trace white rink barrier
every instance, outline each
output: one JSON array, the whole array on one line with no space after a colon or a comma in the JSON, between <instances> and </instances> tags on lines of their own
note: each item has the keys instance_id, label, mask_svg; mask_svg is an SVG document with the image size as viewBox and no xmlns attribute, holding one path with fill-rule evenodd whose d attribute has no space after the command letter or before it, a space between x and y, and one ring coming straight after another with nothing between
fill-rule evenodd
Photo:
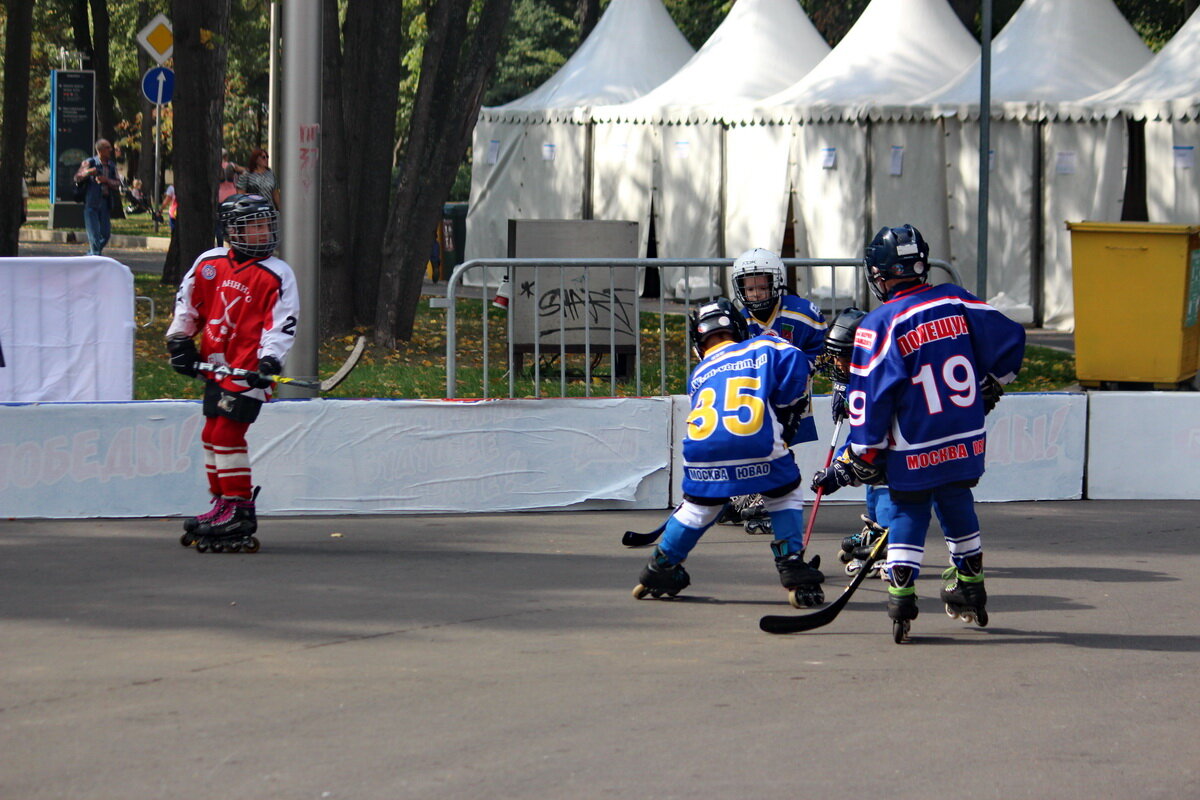
<instances>
[{"instance_id":1,"label":"white rink barrier","mask_svg":"<svg viewBox=\"0 0 1200 800\"><path fill-rule=\"evenodd\" d=\"M1093 499L1200 499L1200 394L1183 392L1092 392L1090 396L1090 416L1088 483L1088 496Z\"/></svg>"},{"instance_id":2,"label":"white rink barrier","mask_svg":"<svg viewBox=\"0 0 1200 800\"><path fill-rule=\"evenodd\" d=\"M475 402L314 400L269 402L248 435L255 481L264 486L257 508L263 514L448 512L453 513L529 510L548 507L571 510L664 508L668 503L671 435L670 397L627 399L508 400ZM125 403L0 405L0 518L32 517L71 518L194 515L205 508L208 496L199 435L203 421L198 400Z\"/></svg>"},{"instance_id":3,"label":"white rink barrier","mask_svg":"<svg viewBox=\"0 0 1200 800\"><path fill-rule=\"evenodd\" d=\"M664 509L678 502L679 432L687 409L686 397L660 398L507 400L474 402L426 401L277 401L267 405L250 431L251 461L264 490L258 505L263 514L456 513L529 510ZM198 401L160 401L127 403L56 403L0 405L0 519L122 517L191 515L205 508L206 490L199 437L202 420ZM1095 499L1198 499L1200 486L1193 478L1200 451L1200 393L1123 392L1007 394L988 418L987 471L975 493L983 501ZM805 476L823 466L832 433L827 396L814 402L819 441L797 448ZM862 489L843 489L829 502L862 501Z\"/></svg>"},{"instance_id":4,"label":"white rink barrier","mask_svg":"<svg viewBox=\"0 0 1200 800\"><path fill-rule=\"evenodd\" d=\"M1022 393L1006 395L987 418L987 450L984 475L974 493L977 500L990 501L1070 500L1082 498L1087 428L1087 395L1080 393ZM817 396L814 400L814 416L819 439L794 448L807 491L808 478L824 467L834 431L828 396ZM846 487L822 502L864 502L865 490L861 487ZM689 409L687 397L677 396L675 400L675 426L680 431ZM682 500L679 469L672 486L673 504ZM681 446L675 441L674 461L681 464ZM849 434L847 422L840 433L839 448Z\"/></svg>"}]
</instances>

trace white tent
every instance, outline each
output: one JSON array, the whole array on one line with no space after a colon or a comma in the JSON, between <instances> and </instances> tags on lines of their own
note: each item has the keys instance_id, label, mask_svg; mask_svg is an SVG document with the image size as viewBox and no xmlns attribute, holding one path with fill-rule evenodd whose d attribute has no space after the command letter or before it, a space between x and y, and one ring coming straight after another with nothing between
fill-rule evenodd
<instances>
[{"instance_id":1,"label":"white tent","mask_svg":"<svg viewBox=\"0 0 1200 800\"><path fill-rule=\"evenodd\" d=\"M506 257L508 219L583 219L587 194L586 173L589 156L587 129L589 105L625 102L641 96L674 74L694 53L659 0L612 0L591 34L556 74L531 94L502 106L482 108L474 131L472 179L465 248L467 258Z\"/></svg>"},{"instance_id":2,"label":"white tent","mask_svg":"<svg viewBox=\"0 0 1200 800\"><path fill-rule=\"evenodd\" d=\"M766 135L777 146L765 149L762 132L729 138L728 163L741 165L747 177L729 177L729 207L735 207L734 194L758 197L758 214L772 225L786 218L789 194L778 189L786 181L796 197L797 256L843 258L860 256L863 246L879 225L911 222L921 228L936 253L945 250L945 194L942 184L942 141L928 127L914 124L902 107L961 73L978 56L978 47L945 0L872 0L846 36L818 66L793 86L764 100L754 111L728 121L760 125L781 124L790 138L783 149L783 137ZM816 298L846 297L856 282L848 273L835 289L827 283L805 287ZM893 109L881 115L883 105Z\"/></svg>"},{"instance_id":3,"label":"white tent","mask_svg":"<svg viewBox=\"0 0 1200 800\"><path fill-rule=\"evenodd\" d=\"M1067 325L1072 302L1069 264L1059 252L1070 247L1061 215L1089 205L1087 213L1111 214L1111 193L1095 194L1103 177L1095 167L1121 168L1118 131L1091 125L1075 130L1069 121L1048 121L1046 137L1052 151L1076 152L1082 145L1073 138L1090 134L1087 161L1075 156L1076 170L1052 162L1053 169L1039 175L1036 164L1044 159L1040 120L1046 115L1042 104L1076 100L1124 79L1150 60L1151 53L1111 0L1026 0L993 42L991 76L992 119L990 131L988 278L986 297L1019 322L1032 322L1040 293L1045 290L1045 313L1057 326ZM950 259L974 291L977 271L980 59L958 77L920 102L934 104L945 129ZM1045 285L1035 285L1036 265L1044 251ZM1048 183L1047 205L1037 203L1041 181ZM1090 206L1098 197L1102 204L1093 211ZM1037 242L1036 230L1043 230L1043 241ZM1110 154L1107 142L1119 145ZM1045 222L1035 220L1045 209Z\"/></svg>"},{"instance_id":4,"label":"white tent","mask_svg":"<svg viewBox=\"0 0 1200 800\"><path fill-rule=\"evenodd\" d=\"M689 62L671 78L641 98L625 104L593 108L595 127L593 202L595 218L649 220L651 201L655 211L657 255L664 257L713 257L722 255L721 232L723 127L718 118L719 110L728 104L759 100L795 82L825 57L829 48L796 0L738 0L724 21ZM685 279L683 268L663 269L663 286L668 295L708 296L715 291L706 274Z\"/></svg>"},{"instance_id":5,"label":"white tent","mask_svg":"<svg viewBox=\"0 0 1200 800\"><path fill-rule=\"evenodd\" d=\"M1146 185L1149 221L1163 223L1200 224L1200 174L1197 170L1197 153L1200 149L1200 64L1200 12L1194 12L1187 22L1153 59L1140 70L1110 89L1083 99L1080 103L1101 110L1119 106L1131 118L1145 121Z\"/></svg>"}]
</instances>

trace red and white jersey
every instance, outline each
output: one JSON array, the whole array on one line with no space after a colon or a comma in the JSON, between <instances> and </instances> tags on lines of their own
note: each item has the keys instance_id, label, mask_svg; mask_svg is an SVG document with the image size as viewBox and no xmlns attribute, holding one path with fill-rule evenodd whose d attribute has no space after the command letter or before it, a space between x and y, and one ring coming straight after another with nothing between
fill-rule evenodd
<instances>
[{"instance_id":1,"label":"red and white jersey","mask_svg":"<svg viewBox=\"0 0 1200 800\"><path fill-rule=\"evenodd\" d=\"M272 355L283 365L294 341L299 308L298 291L293 271L286 262L273 256L264 259L239 261L233 251L215 247L201 255L184 277L176 298L174 316L166 336L202 334L198 349L204 361L255 371L261 358ZM246 393L248 386L244 381L229 376L219 379L223 389ZM249 396L264 400L268 395L262 389L248 391Z\"/></svg>"}]
</instances>

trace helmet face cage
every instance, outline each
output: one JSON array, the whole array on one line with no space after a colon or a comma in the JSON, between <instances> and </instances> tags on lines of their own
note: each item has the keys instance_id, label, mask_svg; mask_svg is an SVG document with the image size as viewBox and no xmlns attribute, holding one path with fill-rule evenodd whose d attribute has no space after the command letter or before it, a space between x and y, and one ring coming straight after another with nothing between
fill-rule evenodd
<instances>
[{"instance_id":1,"label":"helmet face cage","mask_svg":"<svg viewBox=\"0 0 1200 800\"><path fill-rule=\"evenodd\" d=\"M743 341L750 336L745 319L728 298L720 297L714 301L700 306L691 312L689 323L689 332L694 349L698 357L704 357L703 341L714 332L723 331L728 333L737 341Z\"/></svg>"},{"instance_id":2,"label":"helmet face cage","mask_svg":"<svg viewBox=\"0 0 1200 800\"><path fill-rule=\"evenodd\" d=\"M279 245L278 226L278 212L265 197L258 195L234 195L221 204L220 211L226 238L231 248L239 255L249 258L264 258L271 255Z\"/></svg>"},{"instance_id":3,"label":"helmet face cage","mask_svg":"<svg viewBox=\"0 0 1200 800\"><path fill-rule=\"evenodd\" d=\"M786 275L782 261L775 253L761 248L756 248L742 254L734 263L731 275L736 298L740 304L756 316L768 314L773 310L777 301L785 293ZM765 275L768 279L769 297L763 300L749 301L746 298L745 278L755 275Z\"/></svg>"},{"instance_id":4,"label":"helmet face cage","mask_svg":"<svg viewBox=\"0 0 1200 800\"><path fill-rule=\"evenodd\" d=\"M865 250L864 262L871 291L882 301L888 299L888 292L883 285L885 280L898 279L924 281L928 280L928 246L919 231L909 223L895 228L882 227Z\"/></svg>"},{"instance_id":5,"label":"helmet face cage","mask_svg":"<svg viewBox=\"0 0 1200 800\"><path fill-rule=\"evenodd\" d=\"M855 336L862 319L866 316L866 312L855 307L848 307L841 312L827 330L822 354L817 359L817 369L824 375L834 381L844 383L849 382L849 374L842 362L850 359L853 351Z\"/></svg>"}]
</instances>

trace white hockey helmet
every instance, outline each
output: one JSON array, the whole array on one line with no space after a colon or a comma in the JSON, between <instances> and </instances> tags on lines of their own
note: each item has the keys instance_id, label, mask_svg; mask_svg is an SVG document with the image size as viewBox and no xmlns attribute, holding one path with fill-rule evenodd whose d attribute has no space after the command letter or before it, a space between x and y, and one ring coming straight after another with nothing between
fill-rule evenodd
<instances>
[{"instance_id":1,"label":"white hockey helmet","mask_svg":"<svg viewBox=\"0 0 1200 800\"><path fill-rule=\"evenodd\" d=\"M769 314L774 308L777 300L785 293L786 275L783 263L777 254L762 248L756 248L747 251L740 255L733 264L731 276L736 298L743 307L756 316ZM744 281L746 277L759 274L769 276L769 296L766 300L747 301L744 291Z\"/></svg>"}]
</instances>

